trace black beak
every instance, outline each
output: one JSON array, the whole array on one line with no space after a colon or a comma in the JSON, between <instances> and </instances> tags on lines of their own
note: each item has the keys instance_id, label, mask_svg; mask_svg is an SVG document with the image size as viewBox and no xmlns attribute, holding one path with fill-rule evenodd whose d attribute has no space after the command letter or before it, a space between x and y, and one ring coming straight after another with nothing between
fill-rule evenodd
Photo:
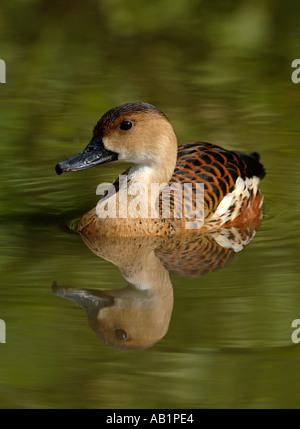
<instances>
[{"instance_id":1,"label":"black beak","mask_svg":"<svg viewBox=\"0 0 300 429\"><path fill-rule=\"evenodd\" d=\"M55 168L57 174L59 175L65 171L78 171L86 169L96 165L105 163L117 160L118 154L114 152L108 150L104 147L101 136L95 136L81 153L70 158L57 164Z\"/></svg>"},{"instance_id":2,"label":"black beak","mask_svg":"<svg viewBox=\"0 0 300 429\"><path fill-rule=\"evenodd\" d=\"M95 290L81 289L69 287L59 287L56 282L53 282L52 289L54 294L62 297L72 301L84 309L89 317L96 319L99 312L102 308L110 306L114 304L114 298L100 291Z\"/></svg>"}]
</instances>

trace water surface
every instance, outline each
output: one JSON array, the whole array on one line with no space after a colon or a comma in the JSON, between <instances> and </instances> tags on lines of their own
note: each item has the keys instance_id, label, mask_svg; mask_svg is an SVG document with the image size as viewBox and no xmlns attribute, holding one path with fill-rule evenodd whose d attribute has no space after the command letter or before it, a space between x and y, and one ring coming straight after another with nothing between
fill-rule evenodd
<instances>
[{"instance_id":1,"label":"water surface","mask_svg":"<svg viewBox=\"0 0 300 429\"><path fill-rule=\"evenodd\" d=\"M300 345L291 342L292 320L300 318L299 257L299 86L291 82L291 61L299 56L299 33L295 0L281 3L234 1L222 2L164 1L141 5L136 1L74 2L32 1L0 5L1 58L7 62L7 83L0 86L1 178L0 202L1 230L1 258L0 318L6 321L7 343L0 345L0 402L2 408L259 408L300 407ZM203 275L182 275L169 271L174 294L174 306L167 332L155 345L142 350L128 351L116 349L101 342L90 327L85 312L73 303L54 294L52 284L105 291L125 288L127 284L118 267L92 253L68 225L97 203L96 188L100 182L112 182L128 165L110 164L82 172L57 176L54 169L56 163L83 149L90 139L93 126L104 112L115 105L132 101L150 102L165 112L174 126L180 144L200 140L216 143L230 149L259 152L268 173L260 185L264 195L264 219L253 240L227 266Z\"/></svg>"}]
</instances>

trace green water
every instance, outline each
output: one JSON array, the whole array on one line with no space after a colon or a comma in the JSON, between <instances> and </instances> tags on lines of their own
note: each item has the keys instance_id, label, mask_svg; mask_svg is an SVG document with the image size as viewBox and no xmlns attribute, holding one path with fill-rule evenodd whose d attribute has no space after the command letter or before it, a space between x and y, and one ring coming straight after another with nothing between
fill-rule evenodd
<instances>
[{"instance_id":1,"label":"green water","mask_svg":"<svg viewBox=\"0 0 300 429\"><path fill-rule=\"evenodd\" d=\"M6 322L6 343L0 343L0 408L7 408L267 408L300 407L300 345L292 342L292 320L300 318L299 254L299 188L300 86L291 82L291 62L300 55L298 1L222 1L166 0L148 3L135 0L49 1L30 0L0 3L0 58L6 61L6 84L0 84L0 177L0 247L1 255L0 318ZM89 327L84 310L52 293L52 282L79 288L107 290L124 288L127 283L116 266L90 252L79 236L68 229L69 222L97 204L96 187L101 182L111 182L126 166L114 163L77 173L56 176L54 169L56 163L82 150L90 140L92 128L103 113L113 106L130 101L148 101L165 112L173 124L180 143L198 140L212 142L228 148L259 152L268 173L260 185L264 195L264 219L252 242L225 268L197 277L170 275L174 291L174 307L168 331L154 346L144 350L122 351L103 344Z\"/></svg>"}]
</instances>

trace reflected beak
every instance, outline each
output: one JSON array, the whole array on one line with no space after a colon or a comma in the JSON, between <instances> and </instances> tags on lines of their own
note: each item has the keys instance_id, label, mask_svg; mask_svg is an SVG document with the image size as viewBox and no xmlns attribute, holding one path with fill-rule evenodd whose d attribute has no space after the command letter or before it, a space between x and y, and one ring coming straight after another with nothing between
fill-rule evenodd
<instances>
[{"instance_id":1,"label":"reflected beak","mask_svg":"<svg viewBox=\"0 0 300 429\"><path fill-rule=\"evenodd\" d=\"M78 171L86 169L96 165L105 163L117 160L118 154L114 152L108 150L104 147L101 136L94 136L90 142L84 150L80 153L68 159L57 164L55 168L57 174L59 175L66 171Z\"/></svg>"},{"instance_id":2,"label":"reflected beak","mask_svg":"<svg viewBox=\"0 0 300 429\"><path fill-rule=\"evenodd\" d=\"M93 319L97 319L97 315L101 309L110 306L114 304L114 299L112 296L104 294L103 292L95 290L95 291L83 289L79 289L70 287L60 287L53 281L52 289L54 294L62 297L72 301L81 307L86 311L87 315Z\"/></svg>"}]
</instances>

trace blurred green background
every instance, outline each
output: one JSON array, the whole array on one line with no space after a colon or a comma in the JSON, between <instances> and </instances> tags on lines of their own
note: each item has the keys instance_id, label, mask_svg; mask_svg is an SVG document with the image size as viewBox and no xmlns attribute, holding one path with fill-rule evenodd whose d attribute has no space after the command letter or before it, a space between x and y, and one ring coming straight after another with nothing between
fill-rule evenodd
<instances>
[{"instance_id":1,"label":"blurred green background","mask_svg":"<svg viewBox=\"0 0 300 429\"><path fill-rule=\"evenodd\" d=\"M0 219L0 248L1 256L0 317L7 325L7 344L0 344L0 408L11 408L287 408L300 406L300 345L291 343L292 321L300 317L299 252L299 186L300 86L291 82L292 60L300 57L299 2L290 0L226 0L156 0L149 2L134 0L17 0L0 2L0 58L7 62L6 84L0 84ZM119 163L59 177L53 172L56 163L82 150L90 140L92 128L103 113L113 106L130 101L144 101L155 105L167 115L174 126L180 144L197 140L213 142L227 148L259 152L268 173L261 185L265 197L263 222L253 242L225 269L197 278L171 276L176 299L169 331L163 340L148 350L129 352L112 349L99 342L88 326L84 312L73 304L52 294L52 281L76 287L108 289L127 285L117 268L92 254L77 235L69 231L68 222L96 204L95 189L100 182L112 181L123 169Z\"/></svg>"}]
</instances>

